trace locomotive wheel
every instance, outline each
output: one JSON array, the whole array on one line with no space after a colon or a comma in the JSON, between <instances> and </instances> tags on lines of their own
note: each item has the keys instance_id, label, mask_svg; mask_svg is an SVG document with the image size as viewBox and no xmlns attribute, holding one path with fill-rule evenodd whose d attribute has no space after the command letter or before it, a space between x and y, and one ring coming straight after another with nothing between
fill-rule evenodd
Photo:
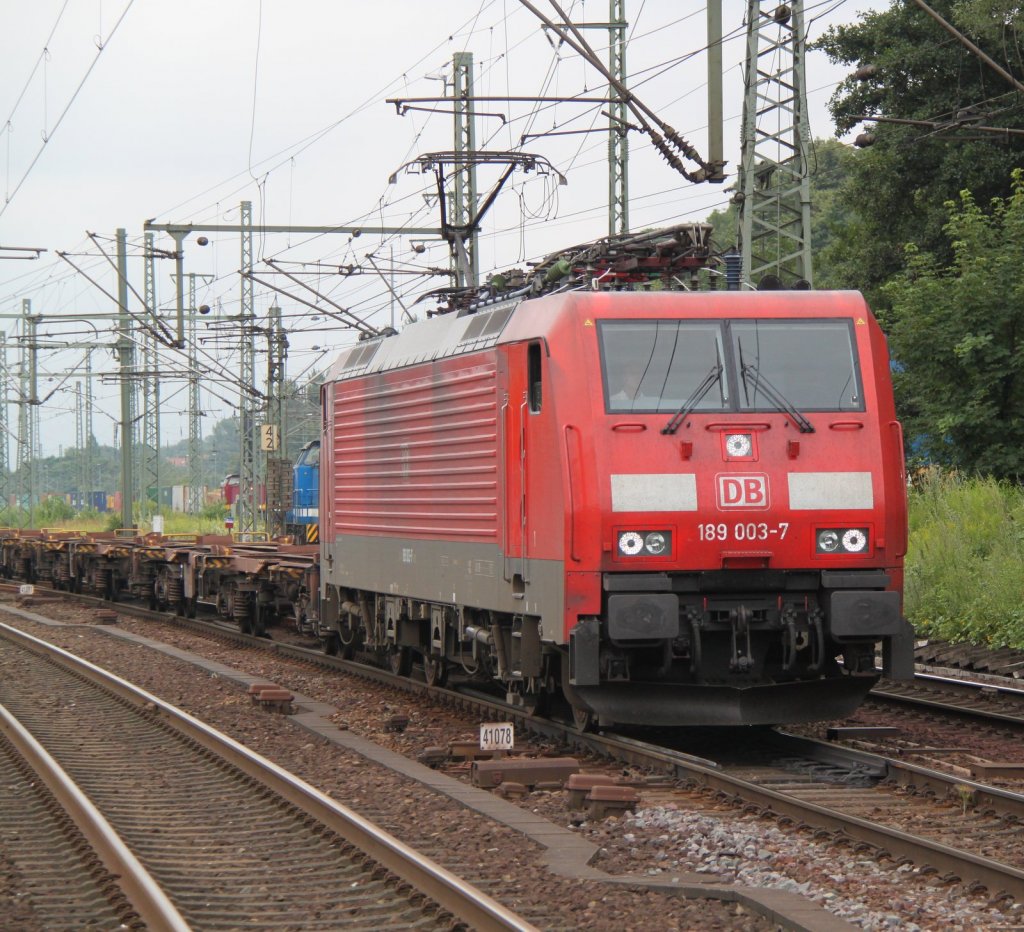
<instances>
[{"instance_id":1,"label":"locomotive wheel","mask_svg":"<svg viewBox=\"0 0 1024 932\"><path fill-rule=\"evenodd\" d=\"M197 600L196 596L191 598L185 599L183 609L183 614L188 618L195 618L197 614Z\"/></svg>"},{"instance_id":2,"label":"locomotive wheel","mask_svg":"<svg viewBox=\"0 0 1024 932\"><path fill-rule=\"evenodd\" d=\"M528 690L523 693L522 702L522 708L525 714L532 717L544 713L546 709L546 695L542 692L538 690Z\"/></svg>"},{"instance_id":3,"label":"locomotive wheel","mask_svg":"<svg viewBox=\"0 0 1024 932\"><path fill-rule=\"evenodd\" d=\"M593 716L590 711L577 706L572 706L573 720L573 724L576 731L582 734L592 729L593 723Z\"/></svg>"},{"instance_id":4,"label":"locomotive wheel","mask_svg":"<svg viewBox=\"0 0 1024 932\"><path fill-rule=\"evenodd\" d=\"M388 651L388 666L393 675L405 677L409 675L412 665L412 658L409 649L405 647L391 647Z\"/></svg>"},{"instance_id":5,"label":"locomotive wheel","mask_svg":"<svg viewBox=\"0 0 1024 932\"><path fill-rule=\"evenodd\" d=\"M439 687L444 685L447 679L448 671L447 664L443 658L423 655L423 665L424 677L427 685L433 687Z\"/></svg>"},{"instance_id":6,"label":"locomotive wheel","mask_svg":"<svg viewBox=\"0 0 1024 932\"><path fill-rule=\"evenodd\" d=\"M322 639L322 648L325 655L332 656L337 656L341 647L341 643L337 634L331 633Z\"/></svg>"}]
</instances>

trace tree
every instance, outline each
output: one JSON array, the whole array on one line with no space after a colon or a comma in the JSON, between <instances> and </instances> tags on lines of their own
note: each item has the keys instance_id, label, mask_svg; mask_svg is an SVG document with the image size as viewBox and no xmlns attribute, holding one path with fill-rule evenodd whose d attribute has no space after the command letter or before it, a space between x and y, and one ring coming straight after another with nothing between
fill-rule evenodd
<instances>
[{"instance_id":1,"label":"tree","mask_svg":"<svg viewBox=\"0 0 1024 932\"><path fill-rule=\"evenodd\" d=\"M1010 197L991 201L989 213L983 210L969 191L962 192L958 201L947 203L946 251L953 257L948 262L913 245L906 247L906 268L883 289L891 304L889 335L895 366L896 391L910 448L930 462L1001 477L1016 478L1024 475L1024 170L1013 171Z\"/></svg>"},{"instance_id":2,"label":"tree","mask_svg":"<svg viewBox=\"0 0 1024 932\"><path fill-rule=\"evenodd\" d=\"M942 230L947 220L944 204L965 189L971 190L980 203L1010 195L1010 171L1024 161L1024 137L996 135L973 131L973 123L1020 129L1024 122L1012 87L913 3L897 2L887 11L864 14L858 23L830 29L817 44L833 61L857 70L841 84L829 104L840 136L872 116L944 123L945 129L880 122L873 127L875 143L850 160L848 177L837 197L847 214L846 223L836 228L823 257L831 285L864 289L873 305L881 304L880 286L904 266L903 246L910 242L948 262L952 253ZM951 22L962 12L964 28L986 20L986 9L1002 7L1011 30L1016 6L1008 0L934 0L930 5ZM1019 77L1024 71L1017 56L1004 56L1000 42L988 31L973 37L994 58Z\"/></svg>"}]
</instances>

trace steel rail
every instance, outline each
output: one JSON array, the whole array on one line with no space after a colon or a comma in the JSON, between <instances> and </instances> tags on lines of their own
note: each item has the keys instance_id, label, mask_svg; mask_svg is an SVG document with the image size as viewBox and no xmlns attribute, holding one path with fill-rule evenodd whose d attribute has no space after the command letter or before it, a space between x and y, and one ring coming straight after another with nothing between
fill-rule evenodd
<instances>
[{"instance_id":1,"label":"steel rail","mask_svg":"<svg viewBox=\"0 0 1024 932\"><path fill-rule=\"evenodd\" d=\"M47 788L74 823L107 869L117 880L117 884L148 929L158 932L189 932L190 927L159 885L92 802L46 750L8 709L0 703L0 730Z\"/></svg>"},{"instance_id":2,"label":"steel rail","mask_svg":"<svg viewBox=\"0 0 1024 932\"><path fill-rule=\"evenodd\" d=\"M223 758L347 840L394 874L475 930L517 930L535 932L536 928L486 894L422 855L351 810L333 800L309 784L231 738L152 694L93 664L41 639L1 623L0 634L28 649L45 656L101 685L110 692L137 705L151 705L165 721L185 736Z\"/></svg>"},{"instance_id":3,"label":"steel rail","mask_svg":"<svg viewBox=\"0 0 1024 932\"><path fill-rule=\"evenodd\" d=\"M1024 872L1008 865L794 797L729 774L712 762L622 736L578 732L570 725L531 716L504 703L479 696L439 689L377 668L324 655L312 649L277 643L237 633L216 625L130 607L130 612L182 623L251 644L271 648L282 655L343 670L413 692L429 693L455 703L467 703L516 720L526 731L562 740L569 745L643 767L658 769L679 780L707 788L730 798L752 802L768 814L787 817L800 824L815 824L847 840L866 843L894 857L900 857L983 885L998 894L1005 893L1024 903ZM830 758L863 761L874 758L882 772L907 785L937 786L942 775L903 763L878 756L815 742L829 749ZM1002 790L984 788L1004 803ZM948 779L942 785L961 784L968 787L967 781ZM972 784L972 793L984 787L980 784Z\"/></svg>"}]
</instances>

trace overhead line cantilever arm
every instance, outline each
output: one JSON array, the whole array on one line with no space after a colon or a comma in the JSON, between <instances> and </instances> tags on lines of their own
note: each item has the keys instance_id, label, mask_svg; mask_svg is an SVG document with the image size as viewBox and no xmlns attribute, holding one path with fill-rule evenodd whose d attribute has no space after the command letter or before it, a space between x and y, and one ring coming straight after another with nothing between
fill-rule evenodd
<instances>
[{"instance_id":1,"label":"overhead line cantilever arm","mask_svg":"<svg viewBox=\"0 0 1024 932\"><path fill-rule=\"evenodd\" d=\"M175 348L179 348L171 332L163 323L156 314L156 309L148 307L145 300L137 291L130 281L126 281L126 285L152 317L155 324L164 335L164 340L174 342ZM95 234L87 231L87 234L94 243L99 251L117 273L120 274L116 264L106 252L98 240Z\"/></svg>"},{"instance_id":2,"label":"overhead line cantilever arm","mask_svg":"<svg viewBox=\"0 0 1024 932\"><path fill-rule=\"evenodd\" d=\"M265 264L270 265L273 269L328 303L337 310L339 314L334 314L324 308L319 308L324 314L363 332L372 335L379 335L379 331L367 324L349 311L318 292L296 276L283 269L273 259L264 259Z\"/></svg>"},{"instance_id":3,"label":"overhead line cantilever arm","mask_svg":"<svg viewBox=\"0 0 1024 932\"><path fill-rule=\"evenodd\" d=\"M436 96L397 98L386 99L386 103L394 104L401 115L401 109L409 104L428 103L450 103L454 100L465 102L494 102L557 103L616 103L616 100L606 97L552 96L511 96L471 95L454 98L450 96Z\"/></svg>"},{"instance_id":4,"label":"overhead line cantilever arm","mask_svg":"<svg viewBox=\"0 0 1024 932\"><path fill-rule=\"evenodd\" d=\"M168 341L166 337L153 327L143 318L126 308L126 313L143 329L148 332L163 345L174 350L178 348L173 341ZM72 261L66 253L58 251L56 255L66 262L107 297L117 304L117 299Z\"/></svg>"},{"instance_id":5,"label":"overhead line cantilever arm","mask_svg":"<svg viewBox=\"0 0 1024 932\"><path fill-rule=\"evenodd\" d=\"M944 130L967 129L974 131L1000 135L1024 135L1024 129L1004 127L996 127L954 120L945 122L897 118L893 117L874 116L862 114L858 119L863 122L877 122L916 126L937 130Z\"/></svg>"},{"instance_id":6,"label":"overhead line cantilever arm","mask_svg":"<svg viewBox=\"0 0 1024 932\"><path fill-rule=\"evenodd\" d=\"M567 15L554 0L549 0L565 23L564 27L555 23L528 0L519 1L574 50L594 66L619 94L619 99L633 111L643 129L650 137L653 144L671 166L691 182L702 182L717 171L702 159L697 150L678 134L675 129L661 119L611 74ZM655 123L672 145L700 166L701 171L692 173L688 171L660 134L649 123Z\"/></svg>"},{"instance_id":7,"label":"overhead line cantilever arm","mask_svg":"<svg viewBox=\"0 0 1024 932\"><path fill-rule=\"evenodd\" d=\"M243 273L249 279L293 300L305 305L317 312L336 319L347 326L373 336L379 335L378 331L368 325L355 326L351 321L345 320L321 306L317 305L278 286L260 278L251 272Z\"/></svg>"},{"instance_id":8,"label":"overhead line cantilever arm","mask_svg":"<svg viewBox=\"0 0 1024 932\"><path fill-rule=\"evenodd\" d=\"M937 12L921 0L914 0L915 4L934 19L948 32L969 50L1019 91L1024 91L1024 85L1011 74L1004 69L964 35L956 29Z\"/></svg>"}]
</instances>

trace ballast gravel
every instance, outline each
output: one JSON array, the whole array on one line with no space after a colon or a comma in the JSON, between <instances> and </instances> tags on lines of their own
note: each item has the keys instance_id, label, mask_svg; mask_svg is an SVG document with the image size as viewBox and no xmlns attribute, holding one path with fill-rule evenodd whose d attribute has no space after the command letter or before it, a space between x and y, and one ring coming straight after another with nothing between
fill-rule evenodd
<instances>
[{"instance_id":1,"label":"ballast gravel","mask_svg":"<svg viewBox=\"0 0 1024 932\"><path fill-rule=\"evenodd\" d=\"M386 815L409 844L459 850L460 855L488 865L505 902L545 929L632 930L765 930L777 925L734 904L682 898L548 876L536 868L537 848L519 836L353 754L314 740L283 717L256 712L237 688L157 652L123 644L94 630L47 628L18 619L12 623L79 654L182 706L354 808L370 807L370 816ZM732 809L694 792L691 805L657 804L602 821L585 821L567 811L563 792L541 791L525 796L520 805L574 831L601 848L593 866L610 873L626 873L664 880L695 873L715 882L781 890L805 896L856 928L915 932L1024 929L1024 915L1016 903L1006 909L992 908L984 895L969 895L911 867L880 863L841 846L815 841L810 834ZM336 722L354 733L413 758L421 749L476 735L477 720L384 686L319 670L261 652L230 647L166 626L122 618L118 626L218 661L336 706ZM58 604L31 606L31 610L69 622L90 620L93 611ZM409 718L403 733L389 732L385 723L395 714ZM0 886L0 909L13 892L9 882Z\"/></svg>"},{"instance_id":2,"label":"ballast gravel","mask_svg":"<svg viewBox=\"0 0 1024 932\"><path fill-rule=\"evenodd\" d=\"M650 876L672 876L673 872L686 871L715 874L722 881L801 894L824 906L831 913L867 931L897 929L903 932L924 932L928 930L1003 930L1019 928L1019 912L986 907L984 897L964 897L960 889L931 883L911 865L882 864L837 847L816 842L805 833L785 831L756 818L736 817L728 814L686 811L670 806L643 809L617 820L618 824L582 827L602 846L602 856L595 865L613 872L616 868L635 869L642 864Z\"/></svg>"}]
</instances>

